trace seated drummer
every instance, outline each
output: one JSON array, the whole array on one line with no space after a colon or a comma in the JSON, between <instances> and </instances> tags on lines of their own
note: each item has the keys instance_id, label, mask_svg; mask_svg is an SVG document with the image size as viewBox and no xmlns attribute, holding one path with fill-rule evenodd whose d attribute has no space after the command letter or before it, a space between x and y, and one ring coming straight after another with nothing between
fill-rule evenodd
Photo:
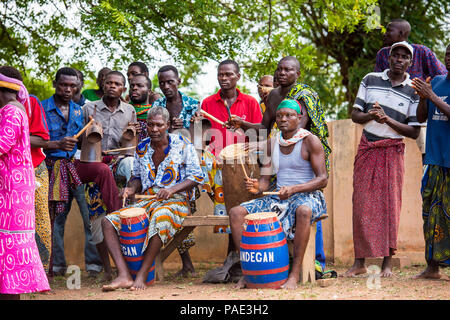
<instances>
[{"instance_id":1,"label":"seated drummer","mask_svg":"<svg viewBox=\"0 0 450 320\"><path fill-rule=\"evenodd\" d=\"M192 143L181 135L168 133L167 131L170 125L169 114L166 108L160 107L154 107L149 110L147 123L149 137L138 144L134 158L133 176L127 186L123 191L123 196L133 198L136 193L157 194L155 199L139 201L128 208L141 207L146 209L150 221L146 240L143 250L144 259L141 268L133 281L126 262L122 254L118 234L120 227L120 212L127 208L123 208L103 218L102 226L105 242L118 270L118 277L108 285L103 286L103 291L109 291L121 288L130 288L134 290L141 290L146 288L145 281L151 266L162 246L168 243L179 229L189 211L189 202L193 187L203 183L203 176L196 151Z\"/></svg>"},{"instance_id":2,"label":"seated drummer","mask_svg":"<svg viewBox=\"0 0 450 320\"><path fill-rule=\"evenodd\" d=\"M230 223L233 240L236 247L240 246L242 234L242 227L246 214L259 212L276 211L275 206L279 208L278 217L288 240L293 240L294 250L292 269L286 282L281 288L296 289L299 278L300 269L305 251L308 243L311 223L317 220L326 213L326 205L323 193L319 190L326 187L328 181L325 163L325 154L320 139L310 132L300 127L302 115L301 106L296 100L283 100L279 105L276 111L276 122L280 132L273 138L267 141L267 149L268 159L263 165L260 179L246 179L246 188L256 195L268 190L272 173L277 173L277 190L280 195L269 195L249 201L243 203L239 206L232 208L230 212ZM237 285L238 289L245 287L245 280L243 276Z\"/></svg>"}]
</instances>

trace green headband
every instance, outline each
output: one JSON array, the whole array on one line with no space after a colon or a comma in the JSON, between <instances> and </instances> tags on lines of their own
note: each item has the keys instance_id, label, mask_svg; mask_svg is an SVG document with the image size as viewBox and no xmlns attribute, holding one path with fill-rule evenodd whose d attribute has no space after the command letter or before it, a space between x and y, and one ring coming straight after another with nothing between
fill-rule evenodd
<instances>
[{"instance_id":1,"label":"green headband","mask_svg":"<svg viewBox=\"0 0 450 320\"><path fill-rule=\"evenodd\" d=\"M299 114L301 114L301 110L300 105L297 100L289 99L285 99L278 105L277 110L284 108L289 108L294 110Z\"/></svg>"}]
</instances>

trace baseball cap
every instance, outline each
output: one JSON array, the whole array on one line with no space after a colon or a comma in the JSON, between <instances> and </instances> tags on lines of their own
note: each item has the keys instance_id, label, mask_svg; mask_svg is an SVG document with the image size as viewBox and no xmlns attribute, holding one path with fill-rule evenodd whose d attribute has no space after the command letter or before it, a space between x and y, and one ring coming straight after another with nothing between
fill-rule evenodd
<instances>
[{"instance_id":1,"label":"baseball cap","mask_svg":"<svg viewBox=\"0 0 450 320\"><path fill-rule=\"evenodd\" d=\"M392 53L393 49L395 49L397 47L403 47L407 49L411 54L411 58L413 56L414 50L412 46L408 43L405 41L400 41L402 42L397 42L392 45L390 49L390 54Z\"/></svg>"}]
</instances>

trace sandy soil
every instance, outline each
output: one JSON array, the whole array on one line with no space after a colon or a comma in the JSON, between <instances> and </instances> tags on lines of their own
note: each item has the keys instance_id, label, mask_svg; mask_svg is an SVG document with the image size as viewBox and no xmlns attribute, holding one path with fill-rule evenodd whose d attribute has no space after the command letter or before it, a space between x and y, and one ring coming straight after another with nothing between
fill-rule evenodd
<instances>
[{"instance_id":1,"label":"sandy soil","mask_svg":"<svg viewBox=\"0 0 450 320\"><path fill-rule=\"evenodd\" d=\"M166 267L166 277L164 281L157 281L154 285L143 291L117 290L113 292L102 292L101 288L103 284L99 278L95 279L89 278L87 273L83 271L81 277L81 289L67 289L67 283L69 276L64 276L55 277L51 285L52 291L46 294L30 294L22 295L22 300L245 300L249 299L256 300L406 300L450 300L450 268L441 269L441 273L446 280L416 280L410 278L421 272L425 266L421 265L394 269L395 276L391 278L380 278L379 287L375 288L376 282L370 281L369 275L361 275L354 278L337 278L329 287L322 287L316 284L300 284L296 290L248 289L235 289L233 283L221 284L207 284L202 282L203 275L209 270L220 265L215 264L196 264L197 276L184 278L172 276L177 271L178 265ZM327 266L327 270L336 270L340 276L347 270L348 266Z\"/></svg>"}]
</instances>

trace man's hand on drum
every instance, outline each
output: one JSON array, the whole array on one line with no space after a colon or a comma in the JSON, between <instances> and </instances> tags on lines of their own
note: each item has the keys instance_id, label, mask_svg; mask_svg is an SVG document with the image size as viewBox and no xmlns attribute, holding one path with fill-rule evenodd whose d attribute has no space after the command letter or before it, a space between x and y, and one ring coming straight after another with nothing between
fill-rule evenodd
<instances>
[{"instance_id":1,"label":"man's hand on drum","mask_svg":"<svg viewBox=\"0 0 450 320\"><path fill-rule=\"evenodd\" d=\"M292 187L293 186L284 186L280 188L279 193L279 198L282 200L288 199L291 195L295 193Z\"/></svg>"},{"instance_id":2,"label":"man's hand on drum","mask_svg":"<svg viewBox=\"0 0 450 320\"><path fill-rule=\"evenodd\" d=\"M156 195L156 199L161 200L167 200L171 198L175 192L177 191L172 188L161 188Z\"/></svg>"},{"instance_id":3,"label":"man's hand on drum","mask_svg":"<svg viewBox=\"0 0 450 320\"><path fill-rule=\"evenodd\" d=\"M259 180L257 179L249 178L245 178L245 182L246 188L250 193L254 194L258 194L260 193L259 186Z\"/></svg>"},{"instance_id":4,"label":"man's hand on drum","mask_svg":"<svg viewBox=\"0 0 450 320\"><path fill-rule=\"evenodd\" d=\"M191 123L199 121L203 119L203 116L200 111L196 111L192 117L191 115L190 121Z\"/></svg>"}]
</instances>

